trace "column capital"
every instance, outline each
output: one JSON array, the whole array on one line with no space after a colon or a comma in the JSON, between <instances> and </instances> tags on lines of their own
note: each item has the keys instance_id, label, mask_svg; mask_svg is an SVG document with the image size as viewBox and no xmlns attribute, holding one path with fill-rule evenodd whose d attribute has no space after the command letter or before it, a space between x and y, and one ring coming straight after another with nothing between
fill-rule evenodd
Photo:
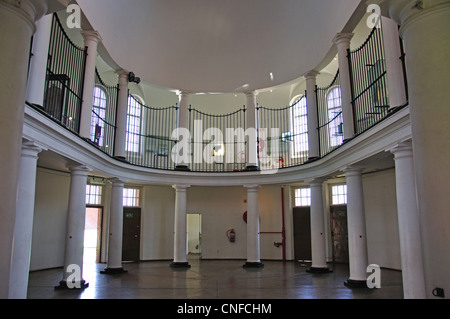
<instances>
[{"instance_id":1,"label":"column capital","mask_svg":"<svg viewBox=\"0 0 450 319\"><path fill-rule=\"evenodd\" d=\"M333 39L333 43L337 44L335 45L346 44L350 44L350 42L354 35L353 33L338 33Z\"/></svg>"},{"instance_id":2,"label":"column capital","mask_svg":"<svg viewBox=\"0 0 450 319\"><path fill-rule=\"evenodd\" d=\"M32 141L27 141L22 143L22 151L21 156L24 157L28 157L37 159L38 158L38 154L44 150L46 150L43 146L39 145L36 143Z\"/></svg>"},{"instance_id":3,"label":"column capital","mask_svg":"<svg viewBox=\"0 0 450 319\"><path fill-rule=\"evenodd\" d=\"M36 30L35 22L47 13L48 9L48 3L44 0L23 0L19 1L15 0L0 0L0 7L15 13L18 17L25 21L30 27L33 34Z\"/></svg>"},{"instance_id":4,"label":"column capital","mask_svg":"<svg viewBox=\"0 0 450 319\"><path fill-rule=\"evenodd\" d=\"M450 7L450 0L425 0L421 1L403 0L383 0L382 7L388 12L390 17L394 20L400 25L401 25L400 34L403 34L404 29L408 27L409 24L415 21L419 18L424 16L442 10L445 6L448 10Z\"/></svg>"},{"instance_id":5,"label":"column capital","mask_svg":"<svg viewBox=\"0 0 450 319\"><path fill-rule=\"evenodd\" d=\"M113 177L108 179L107 180L114 186L122 186L123 188L124 184L128 181L117 177Z\"/></svg>"},{"instance_id":6,"label":"column capital","mask_svg":"<svg viewBox=\"0 0 450 319\"><path fill-rule=\"evenodd\" d=\"M342 170L346 175L347 176L352 176L361 175L365 167L361 165L348 165L350 166L345 166Z\"/></svg>"},{"instance_id":7,"label":"column capital","mask_svg":"<svg viewBox=\"0 0 450 319\"><path fill-rule=\"evenodd\" d=\"M322 177L318 177L320 178L315 178L304 180L312 187L321 187L323 184L327 179L328 178Z\"/></svg>"},{"instance_id":8,"label":"column capital","mask_svg":"<svg viewBox=\"0 0 450 319\"><path fill-rule=\"evenodd\" d=\"M87 43L91 41L93 41L97 43L103 40L99 33L100 32L98 32L94 30L82 30L81 33L85 41L85 43Z\"/></svg>"},{"instance_id":9,"label":"column capital","mask_svg":"<svg viewBox=\"0 0 450 319\"><path fill-rule=\"evenodd\" d=\"M395 159L404 158L412 158L413 156L413 152L412 141L410 140L408 141L402 142L397 144L388 150L387 151L392 153L393 154Z\"/></svg>"},{"instance_id":10,"label":"column capital","mask_svg":"<svg viewBox=\"0 0 450 319\"><path fill-rule=\"evenodd\" d=\"M251 184L247 185L244 185L244 189L245 188L249 191L258 191L261 186L256 184Z\"/></svg>"},{"instance_id":11,"label":"column capital","mask_svg":"<svg viewBox=\"0 0 450 319\"><path fill-rule=\"evenodd\" d=\"M307 72L304 76L307 81L312 80L316 80L317 76L321 73L319 72L314 70L310 70L312 71Z\"/></svg>"},{"instance_id":12,"label":"column capital","mask_svg":"<svg viewBox=\"0 0 450 319\"><path fill-rule=\"evenodd\" d=\"M186 190L192 186L190 185L182 185L176 184L178 185L173 185L172 188L173 188L178 192L183 192L188 191Z\"/></svg>"},{"instance_id":13,"label":"column capital","mask_svg":"<svg viewBox=\"0 0 450 319\"><path fill-rule=\"evenodd\" d=\"M69 164L65 166L70 170L70 171L73 175L86 176L91 170L90 168L84 165Z\"/></svg>"},{"instance_id":14,"label":"column capital","mask_svg":"<svg viewBox=\"0 0 450 319\"><path fill-rule=\"evenodd\" d=\"M247 91L243 92L246 96L248 98L256 98L254 97L258 96L259 92L255 90L251 91Z\"/></svg>"}]
</instances>

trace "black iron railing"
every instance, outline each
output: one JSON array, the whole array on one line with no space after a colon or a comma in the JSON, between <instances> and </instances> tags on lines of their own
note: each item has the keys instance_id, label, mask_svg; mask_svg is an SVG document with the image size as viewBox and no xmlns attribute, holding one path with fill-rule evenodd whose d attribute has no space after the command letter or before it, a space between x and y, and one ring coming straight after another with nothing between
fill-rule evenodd
<instances>
[{"instance_id":1,"label":"black iron railing","mask_svg":"<svg viewBox=\"0 0 450 319\"><path fill-rule=\"evenodd\" d=\"M352 102L354 117L355 134L357 135L365 131L373 126L386 117L389 107L389 102L383 39L382 31L381 27L375 27L363 45L354 51L348 50L348 55L350 71L352 95Z\"/></svg>"},{"instance_id":2,"label":"black iron railing","mask_svg":"<svg viewBox=\"0 0 450 319\"><path fill-rule=\"evenodd\" d=\"M144 167L166 170L171 170L175 168L174 154L176 141L172 137L172 132L177 128L178 120L178 106L173 106L162 108L148 107L131 94L129 96L127 123L126 148L127 159L131 164Z\"/></svg>"},{"instance_id":3,"label":"black iron railing","mask_svg":"<svg viewBox=\"0 0 450 319\"><path fill-rule=\"evenodd\" d=\"M94 99L91 121L91 140L101 150L111 156L114 156L114 149L116 126L116 120L118 97L119 88L118 84L114 86L107 85L100 76L96 68Z\"/></svg>"},{"instance_id":4,"label":"black iron railing","mask_svg":"<svg viewBox=\"0 0 450 319\"><path fill-rule=\"evenodd\" d=\"M258 114L258 146L259 166L261 170L268 169L279 169L288 167L292 167L304 164L308 159L309 150L308 139L307 111L306 96L303 96L293 105L283 108L269 108L258 106L257 110Z\"/></svg>"},{"instance_id":5,"label":"black iron railing","mask_svg":"<svg viewBox=\"0 0 450 319\"><path fill-rule=\"evenodd\" d=\"M247 152L246 148L247 142L247 137L245 136L246 126L246 111L245 107L234 112L222 115L210 114L205 113L189 107L189 129L191 136L191 162L190 167L191 171L202 172L226 172L241 171L245 169L247 160Z\"/></svg>"},{"instance_id":6,"label":"black iron railing","mask_svg":"<svg viewBox=\"0 0 450 319\"><path fill-rule=\"evenodd\" d=\"M49 48L44 103L44 111L50 116L64 126L74 132L79 133L81 108L83 91L84 76L87 52L86 48L79 47L73 43L66 33L57 15L54 13L53 18Z\"/></svg>"},{"instance_id":7,"label":"black iron railing","mask_svg":"<svg viewBox=\"0 0 450 319\"><path fill-rule=\"evenodd\" d=\"M332 81L328 86L320 88L316 88L318 114L320 153L321 158L334 150L343 144L343 126L342 105L339 70Z\"/></svg>"}]
</instances>

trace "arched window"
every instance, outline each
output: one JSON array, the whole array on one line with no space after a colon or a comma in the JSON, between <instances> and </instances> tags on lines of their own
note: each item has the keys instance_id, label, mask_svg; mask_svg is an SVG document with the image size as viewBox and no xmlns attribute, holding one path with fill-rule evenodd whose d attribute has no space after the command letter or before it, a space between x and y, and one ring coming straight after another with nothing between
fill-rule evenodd
<instances>
[{"instance_id":1,"label":"arched window","mask_svg":"<svg viewBox=\"0 0 450 319\"><path fill-rule=\"evenodd\" d=\"M293 105L292 110L292 114L293 136L294 146L292 154L293 157L307 157L309 149L308 138L308 132L307 109L307 99L303 96Z\"/></svg>"},{"instance_id":2,"label":"arched window","mask_svg":"<svg viewBox=\"0 0 450 319\"><path fill-rule=\"evenodd\" d=\"M140 151L141 130L142 124L141 120L142 116L142 104L137 97L129 95L128 99L127 122L126 145L126 151L136 153Z\"/></svg>"},{"instance_id":3,"label":"arched window","mask_svg":"<svg viewBox=\"0 0 450 319\"><path fill-rule=\"evenodd\" d=\"M94 91L93 106L91 120L91 140L99 146L104 146L104 135L105 121L107 102L107 98L106 94L103 89L99 88L100 87L95 87Z\"/></svg>"},{"instance_id":4,"label":"arched window","mask_svg":"<svg viewBox=\"0 0 450 319\"><path fill-rule=\"evenodd\" d=\"M340 87L335 87L329 92L327 100L328 110L329 128L330 142L330 146L333 147L341 145L343 142L343 123L342 108L341 91Z\"/></svg>"}]
</instances>

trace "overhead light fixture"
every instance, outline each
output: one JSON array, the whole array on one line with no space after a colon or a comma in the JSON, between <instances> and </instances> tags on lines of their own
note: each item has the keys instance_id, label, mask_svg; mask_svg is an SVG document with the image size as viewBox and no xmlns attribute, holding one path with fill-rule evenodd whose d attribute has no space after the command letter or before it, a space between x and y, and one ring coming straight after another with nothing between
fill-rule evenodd
<instances>
[{"instance_id":1,"label":"overhead light fixture","mask_svg":"<svg viewBox=\"0 0 450 319\"><path fill-rule=\"evenodd\" d=\"M133 72L130 72L128 76L128 80L130 83L134 83L138 84L142 81L141 80L138 76L137 78Z\"/></svg>"}]
</instances>

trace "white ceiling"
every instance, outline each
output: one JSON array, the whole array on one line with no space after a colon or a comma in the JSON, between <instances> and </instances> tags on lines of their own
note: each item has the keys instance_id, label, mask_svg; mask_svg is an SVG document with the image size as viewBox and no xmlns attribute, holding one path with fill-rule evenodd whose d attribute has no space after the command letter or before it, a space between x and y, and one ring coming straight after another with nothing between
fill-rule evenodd
<instances>
[{"instance_id":1,"label":"white ceiling","mask_svg":"<svg viewBox=\"0 0 450 319\"><path fill-rule=\"evenodd\" d=\"M77 0L93 28L101 33L104 46L114 61L124 69L132 71L144 81L167 88L195 92L235 92L262 89L279 85L298 78L321 63L331 48L333 36L344 28L361 1L356 0L154 0Z\"/></svg>"}]
</instances>

